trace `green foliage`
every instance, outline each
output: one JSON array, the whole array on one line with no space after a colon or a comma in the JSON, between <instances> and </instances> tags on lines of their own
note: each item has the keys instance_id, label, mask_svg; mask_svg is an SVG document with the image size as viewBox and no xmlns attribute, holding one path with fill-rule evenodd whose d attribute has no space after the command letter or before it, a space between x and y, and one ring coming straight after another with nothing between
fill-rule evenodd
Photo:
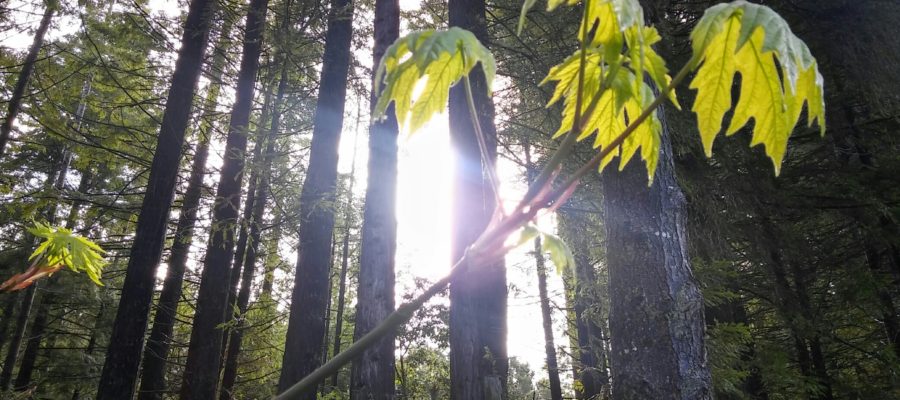
<instances>
[{"instance_id":1,"label":"green foliage","mask_svg":"<svg viewBox=\"0 0 900 400\"><path fill-rule=\"evenodd\" d=\"M747 124L752 117L755 121L751 145L763 144L778 174L786 151L788 138L801 113L804 103L807 103L807 120L810 127L815 120L823 135L825 130L824 114L823 81L815 60L804 43L792 33L786 22L777 13L766 7L739 0L732 3L714 6L707 10L691 35L694 59L702 63L691 85L698 93L692 109L697 115L700 132L707 156L711 156L713 141L722 128L723 116L731 107L731 88L735 73L741 73L741 94L726 132L729 136Z\"/></svg>"},{"instance_id":2,"label":"green foliage","mask_svg":"<svg viewBox=\"0 0 900 400\"><path fill-rule=\"evenodd\" d=\"M37 222L34 227L28 229L30 233L37 237L45 239L36 249L28 259L32 260L41 259L43 265L52 266L62 265L77 273L84 271L95 284L102 286L100 279L102 270L106 263L103 259L104 250L99 246L90 240L75 234L70 229L48 226Z\"/></svg>"},{"instance_id":3,"label":"green foliage","mask_svg":"<svg viewBox=\"0 0 900 400\"><path fill-rule=\"evenodd\" d=\"M383 116L390 103L394 101L398 122L403 126L408 126L410 132L414 132L423 126L433 114L443 112L446 107L450 87L469 74L474 67L480 63L484 71L488 89L492 85L496 68L493 56L478 40L472 33L456 27L441 31L430 30L414 32L398 40L387 50L378 67L375 78L377 92L384 83L384 90L381 94L375 108L375 117ZM418 96L413 96L417 85L424 77L425 81L423 89Z\"/></svg>"},{"instance_id":4,"label":"green foliage","mask_svg":"<svg viewBox=\"0 0 900 400\"><path fill-rule=\"evenodd\" d=\"M520 246L530 242L540 235L541 239L542 252L549 253L551 262L556 266L557 273L561 275L566 269L575 269L575 263L574 256L571 250L561 238L551 233L542 231L532 225L528 225L522 229L518 240L516 246Z\"/></svg>"},{"instance_id":5,"label":"green foliage","mask_svg":"<svg viewBox=\"0 0 900 400\"><path fill-rule=\"evenodd\" d=\"M667 90L671 81L665 62L651 46L661 39L655 28L643 26L643 11L636 0L602 1L587 1L579 35L582 48L558 65L552 68L542 83L556 82L556 87L548 107L565 97L562 122L554 137L558 137L570 132L577 132L579 141L595 135L593 147L597 149L611 149L599 165L601 172L616 156L620 156L619 170L623 169L639 148L651 181L656 167L660 142L661 123L655 113L651 113L645 123L636 126L620 145L615 142L626 128L645 110L650 108L655 97L653 90L644 78L644 73L677 107L678 103L673 91ZM564 3L551 1L547 9L551 10ZM575 5L576 1L566 1L566 5Z\"/></svg>"},{"instance_id":6,"label":"green foliage","mask_svg":"<svg viewBox=\"0 0 900 400\"><path fill-rule=\"evenodd\" d=\"M822 79L815 61L805 44L793 34L785 21L768 7L737 1L710 7L691 34L694 56L683 72L700 66L691 87L699 92L692 109L697 114L700 132L708 157L725 114L731 107L731 85L736 73L741 73L741 93L726 134L733 134L753 118L755 122L752 145L764 144L778 174L786 150L787 140L806 103L809 126L815 121L824 135L824 109ZM564 99L562 121L554 138L573 131L579 141L595 135L593 147L607 152L599 164L601 172L615 157L620 156L620 171L640 148L651 184L658 159L661 125L654 111L656 96L665 96L679 108L665 61L651 46L662 39L654 27L644 26L643 10L637 0L586 0L578 38L582 48L551 69L542 83L556 82L556 87L548 107ZM485 65L489 88L494 74L494 59L472 34L456 27L446 31L418 31L398 40L388 51L377 71L376 84L387 83L376 108L376 114L384 113L391 101L396 103L398 120L404 124L409 117L411 131L417 130L435 113L443 111L450 86L470 72L478 61ZM522 30L528 12L536 2L527 0L520 11L518 32ZM551 11L562 5L574 6L578 0L549 0L547 9ZM414 96L416 84L427 76L426 86L418 97ZM656 95L648 80L660 91Z\"/></svg>"}]
</instances>

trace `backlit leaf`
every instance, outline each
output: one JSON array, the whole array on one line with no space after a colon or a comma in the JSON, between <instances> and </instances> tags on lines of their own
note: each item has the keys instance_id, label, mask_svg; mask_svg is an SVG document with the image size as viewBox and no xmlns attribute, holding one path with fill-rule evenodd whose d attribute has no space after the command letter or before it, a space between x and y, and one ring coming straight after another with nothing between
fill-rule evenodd
<instances>
[{"instance_id":1,"label":"backlit leaf","mask_svg":"<svg viewBox=\"0 0 900 400\"><path fill-rule=\"evenodd\" d=\"M455 27L440 32L431 30L413 32L399 39L388 48L376 72L376 91L381 91L375 109L375 118L381 117L391 102L394 102L398 122L412 132L418 130L436 113L443 112L446 107L450 87L472 71L474 67L480 63L484 72L489 92L495 75L496 67L493 56L477 39L471 32ZM416 85L425 78L424 87L419 96L414 96Z\"/></svg>"},{"instance_id":2,"label":"backlit leaf","mask_svg":"<svg viewBox=\"0 0 900 400\"><path fill-rule=\"evenodd\" d=\"M37 222L35 227L28 229L34 236L46 239L36 249L28 259L33 260L42 258L41 264L51 267L62 265L75 272L80 272L84 271L93 282L102 286L100 280L102 269L106 263L103 259L104 250L93 242L81 236L74 234L71 230L63 228L52 228Z\"/></svg>"},{"instance_id":3,"label":"backlit leaf","mask_svg":"<svg viewBox=\"0 0 900 400\"><path fill-rule=\"evenodd\" d=\"M556 267L557 273L560 274L567 268L575 268L575 263L574 256L572 252L562 239L555 235L546 232L542 232L542 250L549 253L551 262L553 262Z\"/></svg>"},{"instance_id":4,"label":"backlit leaf","mask_svg":"<svg viewBox=\"0 0 900 400\"><path fill-rule=\"evenodd\" d=\"M815 121L823 135L825 129L822 79L815 60L804 43L792 32L785 21L769 8L740 0L726 4L720 4L708 9L691 34L694 59L701 64L690 86L698 92L692 110L697 114L700 133L706 154L710 156L714 139L722 129L724 115L732 107L731 91L735 74L741 73L740 96L725 134L731 135L747 124L752 117L754 124L751 145L763 144L778 174L786 151L788 138L797 122L805 103L807 107L807 119L810 126Z\"/></svg>"}]
</instances>

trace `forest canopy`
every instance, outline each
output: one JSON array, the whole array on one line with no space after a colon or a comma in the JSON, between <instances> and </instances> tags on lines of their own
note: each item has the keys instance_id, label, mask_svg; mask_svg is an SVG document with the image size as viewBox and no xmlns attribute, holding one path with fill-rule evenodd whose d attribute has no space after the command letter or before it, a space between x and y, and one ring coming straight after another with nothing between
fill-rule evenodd
<instances>
[{"instance_id":1,"label":"forest canopy","mask_svg":"<svg viewBox=\"0 0 900 400\"><path fill-rule=\"evenodd\" d=\"M899 9L888 0L853 1L505 0L394 1L382 0L114 1L16 0L0 6L0 100L0 282L0 398L142 399L664 399L900 399L900 230L897 85Z\"/></svg>"}]
</instances>

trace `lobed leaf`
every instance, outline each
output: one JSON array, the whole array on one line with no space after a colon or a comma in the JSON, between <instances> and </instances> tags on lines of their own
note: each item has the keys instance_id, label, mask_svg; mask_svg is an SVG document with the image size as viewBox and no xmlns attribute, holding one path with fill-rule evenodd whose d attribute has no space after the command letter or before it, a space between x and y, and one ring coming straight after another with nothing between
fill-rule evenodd
<instances>
[{"instance_id":1,"label":"lobed leaf","mask_svg":"<svg viewBox=\"0 0 900 400\"><path fill-rule=\"evenodd\" d=\"M583 48L552 68L542 83L555 82L556 86L548 107L564 99L562 122L554 137L578 129L578 141L594 136L594 148L605 149L612 145L633 119L650 106L655 96L649 82L661 90L668 88L672 79L663 59L652 47L661 40L657 29L644 25L643 10L637 0L585 0L585 11L579 36ZM626 138L620 147L608 152L598 166L601 171L619 155L621 170L638 150L646 163L651 184L657 162L661 128L657 115L653 114ZM566 0L558 1L550 0L547 8L551 10L561 5L575 5L577 1ZM681 108L673 91L666 90L667 97L676 107ZM575 115L582 115L583 126L576 127ZM581 92L581 110L576 110L579 92ZM579 87L579 71L584 73L582 87ZM592 99L596 99L596 106L591 108Z\"/></svg>"},{"instance_id":2,"label":"lobed leaf","mask_svg":"<svg viewBox=\"0 0 900 400\"><path fill-rule=\"evenodd\" d=\"M739 0L731 3L717 5L708 9L691 34L694 59L700 66L690 88L697 90L697 96L692 109L697 115L699 129L706 154L710 157L714 139L722 129L724 115L732 107L731 90L735 74L741 73L740 95L725 135L732 135L754 119L751 145L763 144L778 174L786 151L788 139L802 112L803 104L807 104L807 122L810 127L814 121L819 127L821 135L825 132L823 82L815 60L805 44L790 29L786 22L776 13L767 7Z\"/></svg>"},{"instance_id":3,"label":"lobed leaf","mask_svg":"<svg viewBox=\"0 0 900 400\"><path fill-rule=\"evenodd\" d=\"M74 234L71 230L63 228L53 228L37 222L34 228L29 228L29 232L38 237L45 239L36 249L28 259L32 260L42 258L42 264L49 267L64 266L75 272L85 272L92 281L98 285L103 286L100 280L102 269L106 264L103 258L104 250L93 242L81 236Z\"/></svg>"},{"instance_id":4,"label":"lobed leaf","mask_svg":"<svg viewBox=\"0 0 900 400\"><path fill-rule=\"evenodd\" d=\"M400 125L408 128L411 133L421 128L436 113L443 112L446 107L450 87L472 71L474 67L480 63L484 72L489 93L496 71L496 65L492 55L471 32L457 27L453 27L447 30L439 31L429 30L413 32L399 39L388 48L377 69L375 79L375 90L380 93L374 114L376 118L381 117L393 101L395 105L395 112ZM414 96L417 84L424 79L424 89L419 96Z\"/></svg>"}]
</instances>

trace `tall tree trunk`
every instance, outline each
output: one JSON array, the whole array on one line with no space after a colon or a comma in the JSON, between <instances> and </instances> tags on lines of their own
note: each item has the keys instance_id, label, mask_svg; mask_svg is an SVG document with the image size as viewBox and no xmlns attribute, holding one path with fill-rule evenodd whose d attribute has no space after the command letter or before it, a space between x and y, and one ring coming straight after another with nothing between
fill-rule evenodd
<instances>
[{"instance_id":1,"label":"tall tree trunk","mask_svg":"<svg viewBox=\"0 0 900 400\"><path fill-rule=\"evenodd\" d=\"M264 140L266 148L262 154L263 160L259 168L260 174L255 196L254 205L249 221L249 233L243 265L243 273L241 279L241 286L236 299L237 308L239 313L237 317L238 323L230 334L225 360L222 385L220 393L220 400L232 399L232 391L237 377L238 359L241 349L243 336L246 322L245 317L249 305L250 291L258 255L261 238L264 213L270 189L271 173L280 122L281 111L274 111L271 125L266 129L267 134ZM274 105L274 110L280 110L284 95L287 66L281 66L282 72ZM261 121L267 121L265 116Z\"/></svg>"},{"instance_id":2,"label":"tall tree trunk","mask_svg":"<svg viewBox=\"0 0 900 400\"><path fill-rule=\"evenodd\" d=\"M609 387L609 375L607 371L606 354L602 324L597 321L600 316L588 311L600 303L597 278L591 261L590 248L597 245L588 240L585 233L594 227L584 222L586 217L581 215L573 215L564 211L560 215L560 233L572 249L575 260L575 276L571 281L572 311L574 318L576 339L573 353L578 358L574 361L575 377L581 384L581 391L575 394L584 399L592 399L602 395Z\"/></svg>"},{"instance_id":3,"label":"tall tree trunk","mask_svg":"<svg viewBox=\"0 0 900 400\"><path fill-rule=\"evenodd\" d=\"M353 190L355 182L356 152L358 141L358 122L357 127L354 137L354 147L353 156L351 164L350 181L347 191L347 198L344 211L344 229L342 241L341 267L338 284L338 300L336 313L333 343L333 354L339 354L341 349L343 332L343 323L346 304L347 276L349 268L349 258L350 260L349 247L353 209ZM336 373L332 376L331 387L335 389L338 387L338 382L340 373ZM333 264L333 256L330 260L329 270ZM330 292L331 288L329 284L329 293L327 298L329 301L331 296ZM327 337L327 319L326 317L326 339ZM334 253L332 244L332 254Z\"/></svg>"},{"instance_id":4,"label":"tall tree trunk","mask_svg":"<svg viewBox=\"0 0 900 400\"><path fill-rule=\"evenodd\" d=\"M21 391L28 389L40 349L41 343L44 337L46 331L49 315L49 307L54 301L54 296L52 291L44 288L42 297L33 321L31 327L26 343L25 350L22 355L22 361L15 379L13 386L14 390Z\"/></svg>"},{"instance_id":5,"label":"tall tree trunk","mask_svg":"<svg viewBox=\"0 0 900 400\"><path fill-rule=\"evenodd\" d=\"M264 97L264 103L257 129L256 140L252 157L247 189L247 200L242 213L238 237L235 247L230 274L229 289L225 314L225 323L238 319L241 313L236 307L239 288L242 281L243 272L248 244L249 226L253 217L253 211L255 207L261 160L263 146L267 145L267 140L264 133L269 131L263 128L267 122L269 105L271 100L271 89L266 85L266 93ZM226 359L233 327L225 329L221 348L222 367L225 368ZM268 76L265 85L272 81ZM272 72L270 67L268 75Z\"/></svg>"},{"instance_id":6,"label":"tall tree trunk","mask_svg":"<svg viewBox=\"0 0 900 400\"><path fill-rule=\"evenodd\" d=\"M338 283L338 297L333 342L333 350L332 354L339 354L341 349L343 332L343 324L346 298L347 279L347 275L349 267L349 246L350 224L348 219L345 219L346 229L345 228L342 245L341 268ZM340 373L335 373L332 377L331 384L332 388L338 388L338 380ZM348 195L348 203L347 210L351 207L349 199L352 199L352 189ZM344 214L349 216L349 211Z\"/></svg>"},{"instance_id":7,"label":"tall tree trunk","mask_svg":"<svg viewBox=\"0 0 900 400\"><path fill-rule=\"evenodd\" d=\"M493 264L473 266L450 282L450 344L451 400L498 400L506 397L508 368L506 341L507 292L505 266L501 260ZM495 206L495 197L486 174L488 164L482 159L472 118L477 118L483 131L489 157L496 159L496 132L494 124L494 108L487 89L483 72L480 67L471 74L471 80L476 116L470 115L463 86L457 85L451 89L449 103L450 138L454 162L451 254L452 260L460 259L469 245L482 233L492 216ZM488 40L484 0L449 0L449 25L471 30L479 40L486 44Z\"/></svg>"},{"instance_id":8,"label":"tall tree trunk","mask_svg":"<svg viewBox=\"0 0 900 400\"><path fill-rule=\"evenodd\" d=\"M101 299L100 308L96 317L94 326L86 347L84 351L84 356L88 358L92 356L96 348L99 334L100 336L101 332L103 318L107 307L106 302ZM81 388L76 388L73 392L71 400L81 400Z\"/></svg>"},{"instance_id":9,"label":"tall tree trunk","mask_svg":"<svg viewBox=\"0 0 900 400\"><path fill-rule=\"evenodd\" d=\"M45 7L44 13L37 30L35 32L33 42L23 63L23 67L20 71L12 94L7 105L7 113L6 117L0 125L0 156L2 156L9 138L15 118L20 110L22 100L30 79L39 52L43 44L44 37L49 28L53 16L59 4L54 0L50 0Z\"/></svg>"},{"instance_id":10,"label":"tall tree trunk","mask_svg":"<svg viewBox=\"0 0 900 400\"><path fill-rule=\"evenodd\" d=\"M239 211L250 115L252 108L269 0L251 0L246 20L241 63L237 81L236 98L231 113L229 127L211 224L212 228L206 254L198 292L197 304L180 395L181 399L209 400L215 397L220 370L223 333L219 326L224 322L229 290L229 274L234 251L234 235Z\"/></svg>"},{"instance_id":11,"label":"tall tree trunk","mask_svg":"<svg viewBox=\"0 0 900 400\"><path fill-rule=\"evenodd\" d=\"M394 303L396 235L397 138L398 126L392 105L386 113L387 117L372 124L369 129L369 141L368 172L361 241L356 317L353 340L357 340L370 331L396 307ZM367 349L360 358L354 361L351 370L350 395L352 400L385 400L395 398L394 379L394 335L388 335L377 344ZM400 13L399 0L376 0L375 5L373 65L378 65L386 50L399 36ZM376 103L374 92L371 105Z\"/></svg>"},{"instance_id":12,"label":"tall tree trunk","mask_svg":"<svg viewBox=\"0 0 900 400\"><path fill-rule=\"evenodd\" d=\"M20 348L25 335L35 299L42 282L37 282L26 289L16 322L14 334L7 350L7 354L4 360L3 368L0 372L0 392L8 389L12 379L12 372L19 358ZM56 198L63 187L68 169L69 160L64 148L62 152L60 159L53 163L53 170L48 173L43 186L46 191L52 191ZM50 225L55 224L55 217L58 201L51 201L43 211L45 218ZM41 319L36 317L37 329L32 328L32 332L37 332L40 338L43 334L46 315ZM35 345L39 345L39 340L33 345L29 339L30 348L29 357L36 357L37 351ZM26 233L24 241L30 245L36 245L34 236ZM30 379L30 366L26 365L26 376ZM33 359L30 364L33 368Z\"/></svg>"},{"instance_id":13,"label":"tall tree trunk","mask_svg":"<svg viewBox=\"0 0 900 400\"><path fill-rule=\"evenodd\" d=\"M648 187L645 166L634 160L621 172L609 171L603 176L603 183L611 307L610 312L612 395L617 400L642 399L711 399L712 389L704 342L705 327L701 294L693 277L686 250L684 199L674 175L670 134L661 114L663 125L660 160L652 186Z\"/></svg>"},{"instance_id":14,"label":"tall tree trunk","mask_svg":"<svg viewBox=\"0 0 900 400\"><path fill-rule=\"evenodd\" d=\"M334 218L333 207L337 174L338 148L342 125L350 57L352 29L353 5L352 0L333 0L329 17L319 92L315 114L309 164L301 193L298 256L282 369L277 390L281 393L320 365L324 335L324 319L328 286L328 270ZM304 394L302 398L314 400L317 392L313 389Z\"/></svg>"},{"instance_id":15,"label":"tall tree trunk","mask_svg":"<svg viewBox=\"0 0 900 400\"><path fill-rule=\"evenodd\" d=\"M330 324L331 320L333 295L334 285L333 281L335 276L334 265L335 267L336 247L337 240L333 236L331 247L331 257L329 261L329 283L327 297L325 321L325 330L326 334L325 341L325 345L322 349L322 359L325 360L329 359L329 348L328 344L331 343L329 333L331 329ZM331 391L336 389L336 387L328 387L325 385L320 386L320 397ZM339 270L337 274L339 277Z\"/></svg>"},{"instance_id":16,"label":"tall tree trunk","mask_svg":"<svg viewBox=\"0 0 900 400\"><path fill-rule=\"evenodd\" d=\"M552 313L549 300L547 288L547 277L545 261L542 249L541 240L539 237L534 240L534 255L536 263L540 304L542 316L542 322L544 334L546 362L551 400L562 400L562 392L553 333L552 320Z\"/></svg>"},{"instance_id":17,"label":"tall tree trunk","mask_svg":"<svg viewBox=\"0 0 900 400\"><path fill-rule=\"evenodd\" d=\"M56 301L56 290L58 283L52 280L47 285L35 316L23 356L21 365L14 383L14 389L21 391L26 390L29 386L34 369L47 326L50 308ZM56 220L56 213L58 206L62 201L62 192L65 188L65 184L74 153L64 146L62 163L54 184L55 194L57 201L52 202L46 211L47 219L52 225ZM76 118L75 125L77 130L81 125L86 106L86 98L91 90L92 75L83 83L79 104L75 112ZM78 213L83 202L79 200L74 200L68 213L65 227L72 230L77 222ZM91 178L90 165L82 173L78 188L79 194L87 191Z\"/></svg>"},{"instance_id":18,"label":"tall tree trunk","mask_svg":"<svg viewBox=\"0 0 900 400\"><path fill-rule=\"evenodd\" d=\"M157 144L130 254L124 282L97 394L97 400L112 400L129 399L133 396L155 284L156 272L164 245L168 218L175 191L175 187L185 133L191 112L193 99L206 50L211 22L216 13L217 2L213 0L192 0L189 7L180 49L166 103Z\"/></svg>"},{"instance_id":19,"label":"tall tree trunk","mask_svg":"<svg viewBox=\"0 0 900 400\"><path fill-rule=\"evenodd\" d=\"M14 332L7 350L7 354L4 360L2 372L0 370L0 392L8 390L12 379L12 373L18 358L20 347L25 334L26 329L35 295L37 285L35 284L27 288L24 294L17 318Z\"/></svg>"},{"instance_id":20,"label":"tall tree trunk","mask_svg":"<svg viewBox=\"0 0 900 400\"><path fill-rule=\"evenodd\" d=\"M177 315L177 307L182 294L184 275L196 224L203 188L203 183L213 127L213 117L221 89L227 50L233 23L231 19L226 17L220 30L220 35L214 48L214 55L210 67L211 77L203 107L204 115L197 136L197 142L187 187L182 198L181 208L168 261L168 266L159 297L149 337L143 353L143 362L138 396L138 400L161 400L167 389L165 375L172 334Z\"/></svg>"},{"instance_id":21,"label":"tall tree trunk","mask_svg":"<svg viewBox=\"0 0 900 400\"><path fill-rule=\"evenodd\" d=\"M0 320L0 350L4 346L8 338L10 322L14 320L15 312L19 297L19 292L13 292L5 296L3 310L3 316Z\"/></svg>"}]
</instances>

